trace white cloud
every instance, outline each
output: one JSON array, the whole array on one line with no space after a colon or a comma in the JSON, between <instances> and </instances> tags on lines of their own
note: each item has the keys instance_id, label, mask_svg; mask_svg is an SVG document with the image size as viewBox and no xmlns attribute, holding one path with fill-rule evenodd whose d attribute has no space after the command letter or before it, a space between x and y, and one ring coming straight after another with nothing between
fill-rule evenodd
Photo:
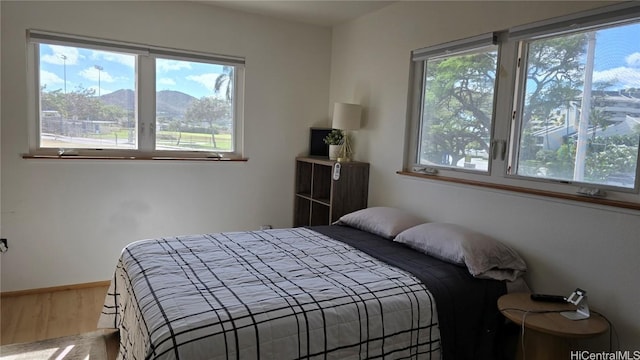
<instances>
[{"instance_id":1,"label":"white cloud","mask_svg":"<svg viewBox=\"0 0 640 360\"><path fill-rule=\"evenodd\" d=\"M45 55L41 57L41 61L52 64L63 65L73 65L78 63L78 60L81 56L78 51L78 49L74 47L70 47L55 45L46 45L54 52L51 54Z\"/></svg>"},{"instance_id":2,"label":"white cloud","mask_svg":"<svg viewBox=\"0 0 640 360\"><path fill-rule=\"evenodd\" d=\"M173 79L169 78L162 78L158 79L158 84L165 85L175 85L176 83Z\"/></svg>"},{"instance_id":3,"label":"white cloud","mask_svg":"<svg viewBox=\"0 0 640 360\"><path fill-rule=\"evenodd\" d=\"M183 61L170 60L162 59L158 59L156 63L156 67L158 72L166 72L178 70L183 69L190 69L191 65L187 62Z\"/></svg>"},{"instance_id":4,"label":"white cloud","mask_svg":"<svg viewBox=\"0 0 640 360\"><path fill-rule=\"evenodd\" d=\"M93 60L100 61L102 60L108 62L114 62L122 64L131 68L135 68L135 56L126 54L98 51L92 51L91 57Z\"/></svg>"},{"instance_id":5,"label":"white cloud","mask_svg":"<svg viewBox=\"0 0 640 360\"><path fill-rule=\"evenodd\" d=\"M630 66L635 67L640 67L640 52L636 52L631 54L626 57L625 58L626 63Z\"/></svg>"},{"instance_id":6,"label":"white cloud","mask_svg":"<svg viewBox=\"0 0 640 360\"><path fill-rule=\"evenodd\" d=\"M627 88L631 87L640 88L640 68L620 67L609 69L602 71L594 71L593 76L593 82L613 82L616 88Z\"/></svg>"},{"instance_id":7,"label":"white cloud","mask_svg":"<svg viewBox=\"0 0 640 360\"><path fill-rule=\"evenodd\" d=\"M197 82L206 88L213 93L215 92L215 85L216 79L222 74L216 73L207 73L199 75L191 75L186 77L186 79ZM221 89L221 93L224 93L225 89Z\"/></svg>"},{"instance_id":8,"label":"white cloud","mask_svg":"<svg viewBox=\"0 0 640 360\"><path fill-rule=\"evenodd\" d=\"M41 86L47 86L48 90L51 90L51 85L58 84L63 84L64 82L65 81L56 74L47 71L41 70L40 73L40 82Z\"/></svg>"},{"instance_id":9,"label":"white cloud","mask_svg":"<svg viewBox=\"0 0 640 360\"><path fill-rule=\"evenodd\" d=\"M94 67L86 68L79 73L79 75L88 80L98 82L98 80L101 82L105 82L110 83L115 81L114 79L107 71L103 70L100 71Z\"/></svg>"}]
</instances>

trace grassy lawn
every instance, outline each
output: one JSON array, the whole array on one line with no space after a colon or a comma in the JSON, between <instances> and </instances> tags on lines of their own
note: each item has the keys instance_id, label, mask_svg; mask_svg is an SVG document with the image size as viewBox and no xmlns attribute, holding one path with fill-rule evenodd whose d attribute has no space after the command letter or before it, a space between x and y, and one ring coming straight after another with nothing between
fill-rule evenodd
<instances>
[{"instance_id":1,"label":"grassy lawn","mask_svg":"<svg viewBox=\"0 0 640 360\"><path fill-rule=\"evenodd\" d=\"M166 149L187 150L230 150L232 146L231 134L215 134L216 147L214 147L211 135L206 133L194 133L184 132L180 133L171 131L159 131L157 135L156 141L158 148ZM108 142L116 142L121 145L127 144L129 137L129 130L124 129L105 134L88 134L84 137L95 139L99 139ZM178 143L178 138L181 141Z\"/></svg>"},{"instance_id":2,"label":"grassy lawn","mask_svg":"<svg viewBox=\"0 0 640 360\"><path fill-rule=\"evenodd\" d=\"M214 146L211 134L201 133L190 133L184 132L180 135L178 132L164 131L160 131L157 135L156 141L158 145L182 148L187 148L199 150L231 150L231 134L216 134L215 136L216 148ZM178 145L178 138L180 138L180 142Z\"/></svg>"}]
</instances>

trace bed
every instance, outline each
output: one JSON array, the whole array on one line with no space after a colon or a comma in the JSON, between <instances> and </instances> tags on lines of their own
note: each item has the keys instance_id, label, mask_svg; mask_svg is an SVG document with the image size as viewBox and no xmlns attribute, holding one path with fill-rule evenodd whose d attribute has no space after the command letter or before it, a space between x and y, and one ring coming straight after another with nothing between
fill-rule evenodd
<instances>
[{"instance_id":1,"label":"bed","mask_svg":"<svg viewBox=\"0 0 640 360\"><path fill-rule=\"evenodd\" d=\"M427 255L406 244L352 226L335 225L313 227L194 235L144 240L132 243L123 250L115 271L98 324L99 328L118 328L120 337L120 359L420 359L497 359L496 346L503 319L496 307L496 299L506 292L506 282L472 276L466 267Z\"/></svg>"}]
</instances>

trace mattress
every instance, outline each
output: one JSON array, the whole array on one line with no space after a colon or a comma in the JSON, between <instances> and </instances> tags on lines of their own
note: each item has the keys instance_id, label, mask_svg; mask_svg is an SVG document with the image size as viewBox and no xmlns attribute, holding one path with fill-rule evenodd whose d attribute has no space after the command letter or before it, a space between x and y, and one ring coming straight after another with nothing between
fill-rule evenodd
<instances>
[{"instance_id":1,"label":"mattress","mask_svg":"<svg viewBox=\"0 0 640 360\"><path fill-rule=\"evenodd\" d=\"M132 243L124 249L118 261L99 321L99 327L120 329L120 359L386 359L494 359L495 336L501 319L495 306L497 297L505 291L503 282L475 279L463 268L440 261L383 238L344 226L321 227L206 234L153 239Z\"/></svg>"},{"instance_id":2,"label":"mattress","mask_svg":"<svg viewBox=\"0 0 640 360\"><path fill-rule=\"evenodd\" d=\"M120 332L120 359L285 359L314 358L351 359L374 358L439 358L439 337L433 297L421 282L403 271L375 259L341 242L308 228L211 234L149 240L133 243L122 251L98 327L118 328Z\"/></svg>"}]
</instances>

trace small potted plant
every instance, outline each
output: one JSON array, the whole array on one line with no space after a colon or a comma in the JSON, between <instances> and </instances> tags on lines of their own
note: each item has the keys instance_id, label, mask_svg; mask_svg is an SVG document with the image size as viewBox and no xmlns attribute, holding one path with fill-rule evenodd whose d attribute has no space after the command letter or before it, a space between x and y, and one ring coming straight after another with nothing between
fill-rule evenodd
<instances>
[{"instance_id":1,"label":"small potted plant","mask_svg":"<svg viewBox=\"0 0 640 360\"><path fill-rule=\"evenodd\" d=\"M334 160L338 158L340 151L341 146L343 142L344 137L342 131L338 129L333 129L323 140L329 147L329 159Z\"/></svg>"}]
</instances>

